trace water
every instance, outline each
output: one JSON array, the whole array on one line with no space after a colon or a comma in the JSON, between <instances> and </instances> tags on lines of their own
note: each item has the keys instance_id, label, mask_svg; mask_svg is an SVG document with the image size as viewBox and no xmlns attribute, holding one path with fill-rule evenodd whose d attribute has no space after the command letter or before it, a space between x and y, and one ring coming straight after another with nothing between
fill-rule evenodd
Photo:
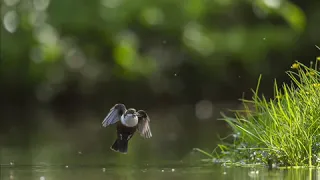
<instances>
[{"instance_id":1,"label":"water","mask_svg":"<svg viewBox=\"0 0 320 180\"><path fill-rule=\"evenodd\" d=\"M147 140L135 135L129 143L129 153L125 155L111 151L109 147L113 143L115 136L115 128L101 128L101 119L105 114L92 111L79 111L69 114L43 109L26 114L16 113L4 116L5 122L0 128L0 180L97 180L101 179L108 180L165 180L178 179L189 180L193 179L208 180L221 180L274 179L289 180L293 179L310 180L320 180L319 170L300 169L286 170L269 170L265 168L244 168L236 167L232 168L201 161L205 156L191 150L196 147L209 151L215 148L218 142L218 136L223 137L231 132L223 121L216 121L217 116L204 120L194 119L192 108L174 109L165 113L157 111L151 112L153 137ZM9 124L22 117L22 122ZM218 111L213 113L218 116Z\"/></svg>"},{"instance_id":2,"label":"water","mask_svg":"<svg viewBox=\"0 0 320 180\"><path fill-rule=\"evenodd\" d=\"M265 168L245 168L237 167L229 168L217 165L195 166L182 164L178 165L172 165L168 164L166 165L156 166L146 165L138 167L131 167L130 165L122 166L113 165L97 166L69 166L67 167L63 165L59 166L1 166L1 180L90 180L88 179L97 180L146 180L144 179L153 180L168 180L172 179L181 180L192 180L196 179L207 180L245 180L249 179L266 180L292 180L296 179L307 180L316 180L320 179L320 175L319 170L303 169L281 170L269 170Z\"/></svg>"}]
</instances>

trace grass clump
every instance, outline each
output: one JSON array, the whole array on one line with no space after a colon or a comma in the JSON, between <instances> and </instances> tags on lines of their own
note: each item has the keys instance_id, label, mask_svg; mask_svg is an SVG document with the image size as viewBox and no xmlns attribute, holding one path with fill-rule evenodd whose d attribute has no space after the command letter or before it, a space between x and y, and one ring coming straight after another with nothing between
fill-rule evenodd
<instances>
[{"instance_id":1,"label":"grass clump","mask_svg":"<svg viewBox=\"0 0 320 180\"><path fill-rule=\"evenodd\" d=\"M274 87L274 98L268 99L264 96L258 97L261 75L259 78L257 87L251 100L242 99L244 110L235 110L235 117L228 117L223 114L223 119L232 127L233 133L228 139L232 141L224 140L218 147L214 154L207 154L223 162L227 162L239 164L265 164L270 166L305 166L312 167L320 165L320 73L317 65L320 61L318 57L315 63L308 67L299 62L292 65L293 70L286 72L292 81L289 84L283 83L280 88L275 80Z\"/></svg>"}]
</instances>

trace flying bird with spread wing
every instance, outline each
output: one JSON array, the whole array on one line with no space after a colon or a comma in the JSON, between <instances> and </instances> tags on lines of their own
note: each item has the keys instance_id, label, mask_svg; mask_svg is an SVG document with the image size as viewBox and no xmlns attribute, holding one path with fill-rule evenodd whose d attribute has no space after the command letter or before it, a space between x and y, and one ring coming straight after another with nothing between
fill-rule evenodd
<instances>
[{"instance_id":1,"label":"flying bird with spread wing","mask_svg":"<svg viewBox=\"0 0 320 180\"><path fill-rule=\"evenodd\" d=\"M141 136L145 138L151 138L152 136L151 130L150 127L150 121L149 117L145 111L144 110L140 110L136 111L136 109L132 108L127 109L125 105L123 104L115 104L110 110L110 111L103 121L101 126L105 127L109 126L113 124L117 124L117 138L113 144L110 148L115 151L118 152L125 154L128 152L128 142L132 137L137 130Z\"/></svg>"}]
</instances>

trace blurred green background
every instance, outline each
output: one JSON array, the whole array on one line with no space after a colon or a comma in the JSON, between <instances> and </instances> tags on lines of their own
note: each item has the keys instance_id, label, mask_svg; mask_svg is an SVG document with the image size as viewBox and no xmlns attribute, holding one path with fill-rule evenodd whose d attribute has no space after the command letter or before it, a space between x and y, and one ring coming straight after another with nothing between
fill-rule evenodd
<instances>
[{"instance_id":1,"label":"blurred green background","mask_svg":"<svg viewBox=\"0 0 320 180\"><path fill-rule=\"evenodd\" d=\"M261 90L267 97L272 95L274 77L280 82L288 80L285 73L296 59L309 65L320 52L314 45L320 45L320 0L299 1L269 0L135 0L1 0L0 111L0 137L1 163L39 164L43 163L88 164L141 162L178 161L194 161L190 156L194 147L212 150L221 137L230 133L226 124L218 119L221 111L228 112L228 109L241 108L238 99L244 95L247 99L251 97L251 88L255 88L259 74L263 74ZM146 110L151 118L152 139L144 140L137 136L130 142L128 156L122 156L113 152L109 148L115 137L115 128L101 128L101 122L113 105L120 102L129 107Z\"/></svg>"}]
</instances>

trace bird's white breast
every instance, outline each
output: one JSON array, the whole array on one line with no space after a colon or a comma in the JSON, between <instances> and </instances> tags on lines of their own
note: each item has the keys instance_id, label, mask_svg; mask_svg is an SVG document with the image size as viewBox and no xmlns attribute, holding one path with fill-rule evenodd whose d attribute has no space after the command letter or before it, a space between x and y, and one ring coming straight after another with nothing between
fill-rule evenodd
<instances>
[{"instance_id":1,"label":"bird's white breast","mask_svg":"<svg viewBox=\"0 0 320 180\"><path fill-rule=\"evenodd\" d=\"M122 115L121 118L121 123L126 126L129 127L133 127L137 125L138 124L138 120L137 116L133 117L135 116L128 115L126 116Z\"/></svg>"}]
</instances>

